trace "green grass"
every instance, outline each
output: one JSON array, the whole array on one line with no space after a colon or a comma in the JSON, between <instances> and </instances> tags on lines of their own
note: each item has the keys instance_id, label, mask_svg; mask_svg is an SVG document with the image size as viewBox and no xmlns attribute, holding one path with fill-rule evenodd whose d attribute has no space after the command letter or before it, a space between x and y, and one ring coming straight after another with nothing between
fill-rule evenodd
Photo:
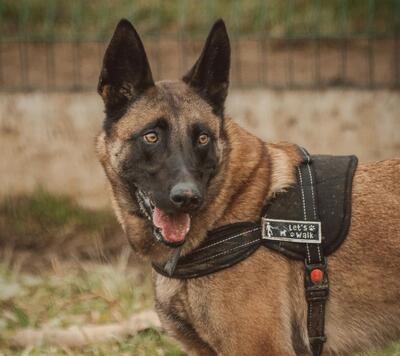
<instances>
[{"instance_id":1,"label":"green grass","mask_svg":"<svg viewBox=\"0 0 400 356\"><path fill-rule=\"evenodd\" d=\"M114 223L114 217L110 211L92 211L81 207L74 202L68 197L52 194L39 187L33 193L33 194L9 197L3 200L0 206L0 214L6 218L9 224L10 222L16 230L22 229L21 232L25 232L26 224L29 221L34 222L42 227L46 226L47 228L60 227L71 224L78 225L86 231L100 230Z\"/></svg>"},{"instance_id":2,"label":"green grass","mask_svg":"<svg viewBox=\"0 0 400 356\"><path fill-rule=\"evenodd\" d=\"M232 33L253 34L264 30L271 34L280 36L289 32L310 36L319 32L323 34L362 33L393 33L399 22L396 17L400 10L396 6L396 2L391 0L368 2L364 0L301 1L291 1L271 0L267 1L253 0L225 0L215 1L171 0L167 2L158 0L123 0L101 1L63 0L54 1L40 0L2 0L0 9L3 37L8 38L19 36L46 39L54 38L63 39L108 39L119 18L125 17L133 21L142 34L166 33L175 34L180 30L189 35L202 34L209 28L211 22L219 17L225 18Z\"/></svg>"},{"instance_id":3,"label":"green grass","mask_svg":"<svg viewBox=\"0 0 400 356\"><path fill-rule=\"evenodd\" d=\"M43 252L50 252L57 250L58 254L74 255L76 257L87 257L94 254L97 258L100 254L106 255L120 250L121 246L126 246L126 241L122 235L122 231L113 214L110 210L92 210L83 208L67 197L50 193L41 188L37 188L33 193L17 196L4 198L0 203L0 246L13 246L13 248L21 248Z\"/></svg>"}]
</instances>

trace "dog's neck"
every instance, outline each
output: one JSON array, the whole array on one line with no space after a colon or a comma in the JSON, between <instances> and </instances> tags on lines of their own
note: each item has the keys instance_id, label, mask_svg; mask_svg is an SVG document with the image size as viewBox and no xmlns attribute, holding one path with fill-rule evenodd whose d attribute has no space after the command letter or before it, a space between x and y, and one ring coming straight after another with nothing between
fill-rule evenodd
<instances>
[{"instance_id":1,"label":"dog's neck","mask_svg":"<svg viewBox=\"0 0 400 356\"><path fill-rule=\"evenodd\" d=\"M197 235L205 236L207 231L220 226L241 221L255 221L259 220L262 209L268 199L278 192L283 190L295 182L295 169L301 159L294 144L267 144L238 125L232 120L226 117L225 126L227 140L222 155L222 166L220 172L214 179L209 189L207 208L198 215L193 221L192 231ZM195 248L202 241L197 238L189 239L190 243L182 251L186 253ZM203 226L206 221L208 226Z\"/></svg>"}]
</instances>

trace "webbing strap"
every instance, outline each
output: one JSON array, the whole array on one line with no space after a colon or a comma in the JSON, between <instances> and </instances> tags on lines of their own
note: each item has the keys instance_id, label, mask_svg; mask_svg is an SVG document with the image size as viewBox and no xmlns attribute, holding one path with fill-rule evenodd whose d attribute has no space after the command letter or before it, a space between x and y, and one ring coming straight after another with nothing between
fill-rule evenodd
<instances>
[{"instance_id":1,"label":"webbing strap","mask_svg":"<svg viewBox=\"0 0 400 356\"><path fill-rule=\"evenodd\" d=\"M305 293L308 306L307 321L307 327L309 340L311 349L314 356L320 356L323 349L323 345L326 340L324 329L325 319L325 306L329 291L327 268L327 263L320 244L306 244L307 254L305 261ZM299 148L303 154L304 160L297 170L298 180L300 185L304 220L313 221L319 221L317 201L317 194L311 157L305 149Z\"/></svg>"}]
</instances>

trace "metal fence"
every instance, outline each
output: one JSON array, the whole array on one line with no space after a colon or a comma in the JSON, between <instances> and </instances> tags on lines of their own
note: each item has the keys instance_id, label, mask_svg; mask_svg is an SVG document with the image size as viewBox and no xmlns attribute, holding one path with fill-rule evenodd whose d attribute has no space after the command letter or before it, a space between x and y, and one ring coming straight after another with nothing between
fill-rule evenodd
<instances>
[{"instance_id":1,"label":"metal fence","mask_svg":"<svg viewBox=\"0 0 400 356\"><path fill-rule=\"evenodd\" d=\"M55 90L94 90L104 50L118 20L123 17L130 19L142 36L156 79L176 78L181 76L193 63L214 20L220 16L226 21L232 42L232 84L239 87L302 88L321 88L333 86L368 88L400 88L400 0L222 0L218 1L208 0L139 0L0 0L0 91Z\"/></svg>"}]
</instances>

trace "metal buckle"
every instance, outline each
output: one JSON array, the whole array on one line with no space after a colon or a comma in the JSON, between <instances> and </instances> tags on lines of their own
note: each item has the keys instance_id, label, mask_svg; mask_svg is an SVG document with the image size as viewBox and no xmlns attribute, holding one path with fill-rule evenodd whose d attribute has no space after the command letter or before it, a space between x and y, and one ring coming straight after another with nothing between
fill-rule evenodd
<instances>
[{"instance_id":1,"label":"metal buckle","mask_svg":"<svg viewBox=\"0 0 400 356\"><path fill-rule=\"evenodd\" d=\"M324 301L328 298L329 294L329 286L327 272L327 262L325 256L321 263L313 264L309 264L306 259L305 264L305 290L306 298L308 302L313 301L319 302L320 301ZM323 273L323 277L321 282L315 283L311 280L310 276L311 272L316 269L320 269Z\"/></svg>"},{"instance_id":2,"label":"metal buckle","mask_svg":"<svg viewBox=\"0 0 400 356\"><path fill-rule=\"evenodd\" d=\"M322 262L314 264L308 263L306 258L305 260L305 265L306 269L308 272L312 271L312 270L317 268L322 270L325 272L327 268L327 260L324 256Z\"/></svg>"}]
</instances>

